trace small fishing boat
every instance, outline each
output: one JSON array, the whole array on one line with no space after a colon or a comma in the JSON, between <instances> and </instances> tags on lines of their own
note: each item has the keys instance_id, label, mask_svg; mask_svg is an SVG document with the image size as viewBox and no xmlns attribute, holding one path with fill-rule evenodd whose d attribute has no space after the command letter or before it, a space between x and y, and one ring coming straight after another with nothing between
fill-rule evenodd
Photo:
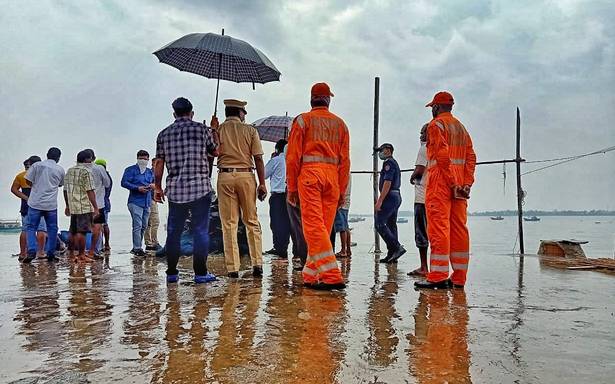
<instances>
[{"instance_id":1,"label":"small fishing boat","mask_svg":"<svg viewBox=\"0 0 615 384\"><path fill-rule=\"evenodd\" d=\"M535 216L530 216L532 217L524 217L524 221L531 222L537 222L541 220L539 217Z\"/></svg>"},{"instance_id":2,"label":"small fishing boat","mask_svg":"<svg viewBox=\"0 0 615 384\"><path fill-rule=\"evenodd\" d=\"M0 220L0 232L13 232L20 231L21 229L21 222L18 220Z\"/></svg>"},{"instance_id":3,"label":"small fishing boat","mask_svg":"<svg viewBox=\"0 0 615 384\"><path fill-rule=\"evenodd\" d=\"M404 217L401 217L397 219L397 223L408 223L408 219Z\"/></svg>"},{"instance_id":4,"label":"small fishing boat","mask_svg":"<svg viewBox=\"0 0 615 384\"><path fill-rule=\"evenodd\" d=\"M504 217L502 216L493 216L489 218L492 220L497 221L505 220L504 219Z\"/></svg>"},{"instance_id":5,"label":"small fishing boat","mask_svg":"<svg viewBox=\"0 0 615 384\"><path fill-rule=\"evenodd\" d=\"M362 222L366 220L364 217L360 217L354 216L352 218L351 216L348 220L349 223L355 223Z\"/></svg>"}]
</instances>

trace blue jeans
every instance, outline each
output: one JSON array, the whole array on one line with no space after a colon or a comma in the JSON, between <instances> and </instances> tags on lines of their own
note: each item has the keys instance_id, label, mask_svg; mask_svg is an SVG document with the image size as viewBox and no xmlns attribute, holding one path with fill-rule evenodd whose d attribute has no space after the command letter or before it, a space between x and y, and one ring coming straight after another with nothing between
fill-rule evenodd
<instances>
[{"instance_id":1,"label":"blue jeans","mask_svg":"<svg viewBox=\"0 0 615 384\"><path fill-rule=\"evenodd\" d=\"M132 250L142 249L142 243L145 230L147 226L148 221L149 217L149 208L144 208L132 203L128 203L128 209L132 218L132 244L133 242Z\"/></svg>"},{"instance_id":2,"label":"blue jeans","mask_svg":"<svg viewBox=\"0 0 615 384\"><path fill-rule=\"evenodd\" d=\"M57 241L58 225L57 210L47 211L40 210L29 207L28 212L27 234L28 254L30 256L36 255L37 249L37 243L36 234L42 217L46 222L48 238L47 236L46 252L48 257L53 257L56 249Z\"/></svg>"},{"instance_id":3,"label":"blue jeans","mask_svg":"<svg viewBox=\"0 0 615 384\"><path fill-rule=\"evenodd\" d=\"M211 203L211 192L205 196L189 203L177 203L169 202L169 209L167 227L166 249L168 266L167 275L174 275L178 274L177 265L181 252L181 247L180 242L185 223L190 213L191 215L191 226L194 239L193 262L193 268L196 275L207 275L207 260L209 249L209 215Z\"/></svg>"},{"instance_id":4,"label":"blue jeans","mask_svg":"<svg viewBox=\"0 0 615 384\"><path fill-rule=\"evenodd\" d=\"M386 244L389 255L396 251L401 246L398 240L397 223L397 218L398 210L401 205L401 196L399 191L390 191L386 197L379 212L377 212L376 219L376 229Z\"/></svg>"}]
</instances>

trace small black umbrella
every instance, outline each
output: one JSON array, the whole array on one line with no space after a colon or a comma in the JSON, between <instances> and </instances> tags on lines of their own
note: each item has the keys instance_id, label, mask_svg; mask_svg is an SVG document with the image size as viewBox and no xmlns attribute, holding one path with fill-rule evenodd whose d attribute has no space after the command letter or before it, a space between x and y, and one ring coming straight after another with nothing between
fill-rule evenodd
<instances>
[{"instance_id":1,"label":"small black umbrella","mask_svg":"<svg viewBox=\"0 0 615 384\"><path fill-rule=\"evenodd\" d=\"M266 55L243 40L236 39L224 34L224 29L221 35L210 33L197 33L189 34L168 44L154 53L161 63L167 64L180 70L194 73L205 77L218 79L216 91L216 102L214 116L217 112L217 107L220 79L240 83L245 82L262 84L273 81L279 81L280 73Z\"/></svg>"}]
</instances>

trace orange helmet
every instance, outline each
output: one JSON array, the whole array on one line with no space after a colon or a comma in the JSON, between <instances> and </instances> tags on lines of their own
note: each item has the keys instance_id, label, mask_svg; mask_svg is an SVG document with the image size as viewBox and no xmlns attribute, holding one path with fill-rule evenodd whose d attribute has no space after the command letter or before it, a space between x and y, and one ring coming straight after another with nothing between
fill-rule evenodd
<instances>
[{"instance_id":1,"label":"orange helmet","mask_svg":"<svg viewBox=\"0 0 615 384\"><path fill-rule=\"evenodd\" d=\"M329 85L323 82L321 83L317 83L312 86L311 91L311 96L334 96L334 95L331 91Z\"/></svg>"}]
</instances>

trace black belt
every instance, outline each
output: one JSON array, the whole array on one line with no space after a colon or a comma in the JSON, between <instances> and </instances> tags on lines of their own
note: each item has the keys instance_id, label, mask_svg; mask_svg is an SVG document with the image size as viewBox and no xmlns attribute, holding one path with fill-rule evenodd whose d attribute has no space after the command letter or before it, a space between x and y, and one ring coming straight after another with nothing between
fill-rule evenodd
<instances>
[{"instance_id":1,"label":"black belt","mask_svg":"<svg viewBox=\"0 0 615 384\"><path fill-rule=\"evenodd\" d=\"M218 168L219 172L225 173L240 172L252 172L253 170L253 168Z\"/></svg>"}]
</instances>

